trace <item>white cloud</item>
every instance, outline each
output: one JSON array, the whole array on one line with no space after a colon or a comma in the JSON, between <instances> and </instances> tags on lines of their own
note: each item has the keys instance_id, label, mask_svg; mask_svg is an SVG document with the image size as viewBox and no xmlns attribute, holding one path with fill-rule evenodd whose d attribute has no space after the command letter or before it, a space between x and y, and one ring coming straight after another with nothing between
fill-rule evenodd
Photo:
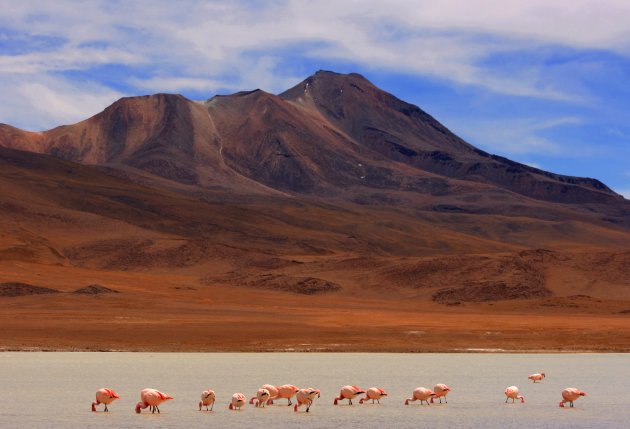
<instances>
[{"instance_id":1,"label":"white cloud","mask_svg":"<svg viewBox=\"0 0 630 429\"><path fill-rule=\"evenodd\" d=\"M562 126L568 126L582 123L582 119L575 117L559 117L550 119L533 118L481 121L454 121L457 128L464 130L461 134L466 136L475 144L491 152L512 155L536 154L541 155L555 155L566 154L566 150L557 143L541 135L543 131Z\"/></svg>"},{"instance_id":2,"label":"white cloud","mask_svg":"<svg viewBox=\"0 0 630 429\"><path fill-rule=\"evenodd\" d=\"M52 91L65 86L71 88L64 98L77 94L82 100L72 104L94 106L117 91L107 90L98 83L78 85L69 79L63 82L62 71L87 70L98 65L125 64L131 68L126 84L138 90L179 92L189 90L213 92L219 88L243 89L259 87L274 92L285 89L303 77L279 68L295 51L306 58L348 61L364 68L385 69L434 77L464 85L474 85L502 94L567 101L579 101L589 97L585 92L565 90L562 79L545 74L544 65L533 63L509 70L485 62L494 55L536 50L546 46L599 49L630 56L630 33L626 30L630 17L630 3L624 0L514 0L509 2L494 0L465 1L445 0L340 1L336 0L251 2L247 1L182 2L140 0L132 2L95 1L78 4L70 0L58 0L54 2L0 0L0 38L10 40L15 33L21 38L38 37L57 41L48 49L17 54L0 54L0 80L13 82L18 88L3 94L4 103L23 105L30 97L16 100L6 97L23 95L30 82L48 85L51 80L55 82ZM520 147L552 149L553 144L535 136L521 141ZM0 121L9 121L17 115L0 112ZM60 108L69 115L64 121L74 120L73 108ZM27 117L21 117L19 123L27 122Z\"/></svg>"},{"instance_id":3,"label":"white cloud","mask_svg":"<svg viewBox=\"0 0 630 429\"><path fill-rule=\"evenodd\" d=\"M87 118L100 111L122 96L122 94L103 86L91 83L73 83L58 78L41 76L34 80L13 79L0 81L0 91L3 95L3 100L11 100L10 104L6 102L0 103L0 117L2 121L21 128L37 131L47 129L62 124L73 123ZM33 127L33 123L38 125Z\"/></svg>"}]
</instances>

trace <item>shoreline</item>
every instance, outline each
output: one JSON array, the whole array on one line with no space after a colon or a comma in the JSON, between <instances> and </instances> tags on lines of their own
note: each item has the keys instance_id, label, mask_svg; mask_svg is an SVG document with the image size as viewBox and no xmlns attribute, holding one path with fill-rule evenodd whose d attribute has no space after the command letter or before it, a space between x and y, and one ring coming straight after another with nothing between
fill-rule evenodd
<instances>
[{"instance_id":1,"label":"shoreline","mask_svg":"<svg viewBox=\"0 0 630 429\"><path fill-rule=\"evenodd\" d=\"M495 349L473 348L459 348L439 350L435 349L417 350L378 349L380 350L355 348L345 350L320 348L316 350L306 348L302 349L273 349L269 348L253 349L182 349L178 350L172 349L120 349L86 348L77 347L67 348L25 347L0 347L0 353L18 352L23 353L34 353L38 352L49 353L155 353L159 354L176 353L192 354L215 353L245 353L249 354L262 353L280 353L284 354L307 353L311 354L326 353L350 354L354 353L377 354L496 354L615 354L623 354L630 353L630 349L576 349L572 350L560 349Z\"/></svg>"}]
</instances>

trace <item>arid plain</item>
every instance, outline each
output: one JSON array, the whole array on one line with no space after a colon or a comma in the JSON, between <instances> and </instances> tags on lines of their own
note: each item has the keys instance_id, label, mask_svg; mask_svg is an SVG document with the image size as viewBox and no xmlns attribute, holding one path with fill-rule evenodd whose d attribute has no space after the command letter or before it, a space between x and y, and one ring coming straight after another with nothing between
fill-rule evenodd
<instances>
[{"instance_id":1,"label":"arid plain","mask_svg":"<svg viewBox=\"0 0 630 429\"><path fill-rule=\"evenodd\" d=\"M596 180L560 176L485 153L462 141L423 111L379 90L360 76L320 72L279 96L255 91L194 102L173 94L123 99L87 121L35 134L0 124L0 333L2 348L15 350L298 351L458 351L493 350L629 351L630 342L630 203Z\"/></svg>"}]
</instances>

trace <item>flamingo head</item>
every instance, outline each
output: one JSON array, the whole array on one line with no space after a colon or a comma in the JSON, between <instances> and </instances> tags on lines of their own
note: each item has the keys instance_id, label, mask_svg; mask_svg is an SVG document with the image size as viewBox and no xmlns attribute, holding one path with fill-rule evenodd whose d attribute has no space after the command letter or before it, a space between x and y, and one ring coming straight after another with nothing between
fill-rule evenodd
<instances>
[{"instance_id":1,"label":"flamingo head","mask_svg":"<svg viewBox=\"0 0 630 429\"><path fill-rule=\"evenodd\" d=\"M359 404L363 404L365 399L366 398L361 398L359 402Z\"/></svg>"},{"instance_id":2,"label":"flamingo head","mask_svg":"<svg viewBox=\"0 0 630 429\"><path fill-rule=\"evenodd\" d=\"M234 410L234 406L231 402L229 405L229 409L232 410Z\"/></svg>"},{"instance_id":3,"label":"flamingo head","mask_svg":"<svg viewBox=\"0 0 630 429\"><path fill-rule=\"evenodd\" d=\"M201 400L199 403L199 410L201 411L203 403L202 402Z\"/></svg>"},{"instance_id":4,"label":"flamingo head","mask_svg":"<svg viewBox=\"0 0 630 429\"><path fill-rule=\"evenodd\" d=\"M588 394L586 392L580 391L579 395L582 396L588 396Z\"/></svg>"},{"instance_id":5,"label":"flamingo head","mask_svg":"<svg viewBox=\"0 0 630 429\"><path fill-rule=\"evenodd\" d=\"M298 404L295 404L294 407L294 412L298 412Z\"/></svg>"},{"instance_id":6,"label":"flamingo head","mask_svg":"<svg viewBox=\"0 0 630 429\"><path fill-rule=\"evenodd\" d=\"M95 402L93 402L91 406L92 412L96 412L96 407L97 403Z\"/></svg>"},{"instance_id":7,"label":"flamingo head","mask_svg":"<svg viewBox=\"0 0 630 429\"><path fill-rule=\"evenodd\" d=\"M564 407L564 401L560 401L559 403L559 407Z\"/></svg>"},{"instance_id":8,"label":"flamingo head","mask_svg":"<svg viewBox=\"0 0 630 429\"><path fill-rule=\"evenodd\" d=\"M543 371L543 373L541 373L541 375L544 379L546 376L546 375Z\"/></svg>"},{"instance_id":9,"label":"flamingo head","mask_svg":"<svg viewBox=\"0 0 630 429\"><path fill-rule=\"evenodd\" d=\"M136 404L135 411L135 412L139 414L141 413L141 409L144 405L144 403L143 402L139 402Z\"/></svg>"},{"instance_id":10,"label":"flamingo head","mask_svg":"<svg viewBox=\"0 0 630 429\"><path fill-rule=\"evenodd\" d=\"M406 399L404 404L407 405L409 405L409 399Z\"/></svg>"},{"instance_id":11,"label":"flamingo head","mask_svg":"<svg viewBox=\"0 0 630 429\"><path fill-rule=\"evenodd\" d=\"M338 398L335 398L334 401L334 405L338 405Z\"/></svg>"},{"instance_id":12,"label":"flamingo head","mask_svg":"<svg viewBox=\"0 0 630 429\"><path fill-rule=\"evenodd\" d=\"M252 404L254 404L254 402L256 399L256 397L252 397L249 402L250 406Z\"/></svg>"},{"instance_id":13,"label":"flamingo head","mask_svg":"<svg viewBox=\"0 0 630 429\"><path fill-rule=\"evenodd\" d=\"M519 398L521 399L521 403L525 403L525 398L523 397Z\"/></svg>"}]
</instances>

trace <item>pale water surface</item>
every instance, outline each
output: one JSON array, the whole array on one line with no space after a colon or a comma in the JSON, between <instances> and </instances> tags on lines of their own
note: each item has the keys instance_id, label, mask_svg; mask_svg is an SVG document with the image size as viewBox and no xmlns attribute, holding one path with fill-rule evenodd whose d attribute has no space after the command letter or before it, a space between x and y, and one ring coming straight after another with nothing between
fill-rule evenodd
<instances>
[{"instance_id":1,"label":"pale water surface","mask_svg":"<svg viewBox=\"0 0 630 429\"><path fill-rule=\"evenodd\" d=\"M413 428L422 427L441 428L630 428L629 388L630 360L626 354L385 354L229 353L190 354L178 353L7 353L0 353L0 428L198 428L209 427L232 428L329 428L336 427ZM322 396L312 407L310 413L296 413L283 402L261 410L247 404L241 412L229 411L226 406L232 394L239 391L251 397L260 385L265 383L321 388ZM391 394L378 405L332 406L333 398L345 383L362 387L381 386ZM435 383L446 383L452 387L448 405L403 405L404 399L418 386L432 387ZM145 387L157 388L176 398L161 405L162 414L134 414L134 405L139 399L139 391ZM110 405L110 413L91 413L90 406L99 387L112 387L123 398ZM559 409L560 391L566 387L577 387L588 392L590 396L579 399L573 408ZM197 408L200 392L211 387L218 393L214 412L198 412ZM526 399L526 404L504 404L503 390L510 385L518 385ZM538 385L527 381L528 374L541 371L547 372L547 379Z\"/></svg>"}]
</instances>

